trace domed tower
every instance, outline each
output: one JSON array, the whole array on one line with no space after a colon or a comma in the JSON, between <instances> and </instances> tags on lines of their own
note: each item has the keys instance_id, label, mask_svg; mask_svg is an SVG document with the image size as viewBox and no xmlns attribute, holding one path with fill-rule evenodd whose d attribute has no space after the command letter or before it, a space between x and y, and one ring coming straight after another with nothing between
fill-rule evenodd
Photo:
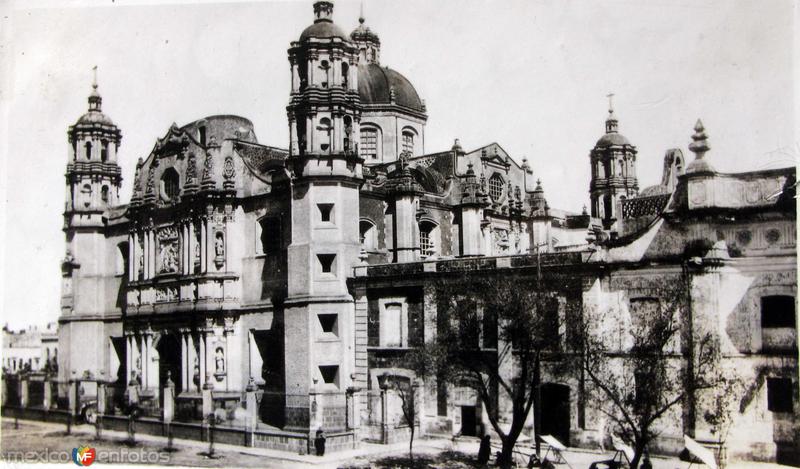
<instances>
[{"instance_id":1,"label":"domed tower","mask_svg":"<svg viewBox=\"0 0 800 469\"><path fill-rule=\"evenodd\" d=\"M298 42L292 42L288 52L292 73L291 101L287 109L291 136L290 168L293 175L291 183L291 243L288 248L288 276L287 297L284 303L285 392L295 395L285 408L286 427L298 431L314 431L320 427L323 410L313 397L316 392L344 390L350 385L353 362L349 348L339 346L347 340L334 342L318 333L319 324L335 324L336 337L350 338L354 311L346 280L360 253L359 208L359 188L362 182L362 161L357 152L361 106L358 90L358 50L345 33L332 21L333 2L323 0L314 3L314 23L303 31ZM344 420L326 424L326 428L344 429Z\"/></svg>"},{"instance_id":2,"label":"domed tower","mask_svg":"<svg viewBox=\"0 0 800 469\"><path fill-rule=\"evenodd\" d=\"M61 314L59 330L59 376L61 380L75 379L76 374L90 373L96 376L103 370L107 347L106 316L110 311L104 292L118 280L116 260L119 252L127 252L127 248L120 250L108 236L104 219L109 209L117 205L122 173L117 162L117 153L121 139L121 131L101 109L102 101L95 76L88 101L89 109L68 129L69 157L66 172L66 201L64 214L65 256L61 264L62 272Z\"/></svg>"},{"instance_id":3,"label":"domed tower","mask_svg":"<svg viewBox=\"0 0 800 469\"><path fill-rule=\"evenodd\" d=\"M67 191L65 214L65 229L76 227L102 226L102 212L118 203L119 190L122 179L121 170L117 162L117 153L122 137L119 129L108 116L102 112L102 99L97 89L96 76L92 85L92 91L88 99L89 108L68 131L69 147L69 160L66 173Z\"/></svg>"},{"instance_id":4,"label":"domed tower","mask_svg":"<svg viewBox=\"0 0 800 469\"><path fill-rule=\"evenodd\" d=\"M352 40L356 45L359 51L359 64L380 64L380 40L377 34L372 31L369 27L365 25L365 19L363 11L363 3L359 21L359 26L352 32L350 36Z\"/></svg>"},{"instance_id":5,"label":"domed tower","mask_svg":"<svg viewBox=\"0 0 800 469\"><path fill-rule=\"evenodd\" d=\"M363 10L358 25L350 34L350 38L357 48L359 56L358 69L358 91L362 108L359 136L359 153L366 165L387 163L400 160L400 155L419 156L424 154L425 128L427 117L425 104L410 81L400 73L380 64L380 51L381 43L378 35L366 25Z\"/></svg>"},{"instance_id":6,"label":"domed tower","mask_svg":"<svg viewBox=\"0 0 800 469\"><path fill-rule=\"evenodd\" d=\"M609 95L609 114L605 124L606 133L597 142L590 154L592 178L590 184L591 216L602 219L604 228L609 229L617 217L617 203L623 199L635 196L638 191L638 184L636 176L636 159L637 151L635 146L631 145L627 138L618 132L618 120L614 113L613 106L611 99L613 95Z\"/></svg>"}]
</instances>

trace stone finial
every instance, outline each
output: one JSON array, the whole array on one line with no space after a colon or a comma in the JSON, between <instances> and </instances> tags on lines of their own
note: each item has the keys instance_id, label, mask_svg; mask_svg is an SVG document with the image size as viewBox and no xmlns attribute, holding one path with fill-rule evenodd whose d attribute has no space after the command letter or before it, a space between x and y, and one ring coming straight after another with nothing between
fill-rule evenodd
<instances>
[{"instance_id":1,"label":"stone finial","mask_svg":"<svg viewBox=\"0 0 800 469\"><path fill-rule=\"evenodd\" d=\"M694 133L692 136L692 142L689 146L689 150L695 153L695 159L690 163L686 169L685 173L714 172L713 168L704 158L705 153L711 149L708 143L708 137L702 122L699 118L694 127Z\"/></svg>"},{"instance_id":2,"label":"stone finial","mask_svg":"<svg viewBox=\"0 0 800 469\"><path fill-rule=\"evenodd\" d=\"M697 159L703 158L704 155L710 148L707 141L708 137L705 131L704 125L700 119L698 119L694 127L695 132L692 136L693 142L689 145L689 149L696 154Z\"/></svg>"}]
</instances>

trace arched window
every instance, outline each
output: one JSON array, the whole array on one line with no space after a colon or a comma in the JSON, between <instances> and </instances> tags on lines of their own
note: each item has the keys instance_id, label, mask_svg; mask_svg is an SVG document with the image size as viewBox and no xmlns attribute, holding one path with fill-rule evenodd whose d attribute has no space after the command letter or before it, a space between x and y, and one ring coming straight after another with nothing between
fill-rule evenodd
<instances>
[{"instance_id":1,"label":"arched window","mask_svg":"<svg viewBox=\"0 0 800 469\"><path fill-rule=\"evenodd\" d=\"M128 242L122 242L117 245L116 265L115 271L116 275L124 275L128 270L128 264L129 246Z\"/></svg>"},{"instance_id":2,"label":"arched window","mask_svg":"<svg viewBox=\"0 0 800 469\"><path fill-rule=\"evenodd\" d=\"M86 142L85 147L85 153L86 159L91 159L92 145L92 143L90 142Z\"/></svg>"},{"instance_id":3,"label":"arched window","mask_svg":"<svg viewBox=\"0 0 800 469\"><path fill-rule=\"evenodd\" d=\"M353 129L352 120L350 116L344 116L343 120L344 128L344 138L343 142L344 150L348 152L352 150L352 139Z\"/></svg>"},{"instance_id":4,"label":"arched window","mask_svg":"<svg viewBox=\"0 0 800 469\"><path fill-rule=\"evenodd\" d=\"M362 126L360 130L360 151L361 157L368 161L373 161L380 160L380 152L381 148L380 141L380 132L378 128L370 126Z\"/></svg>"},{"instance_id":5,"label":"arched window","mask_svg":"<svg viewBox=\"0 0 800 469\"><path fill-rule=\"evenodd\" d=\"M503 191L504 181L501 175L496 173L490 177L488 185L489 195L494 201L498 201L502 197Z\"/></svg>"},{"instance_id":6,"label":"arched window","mask_svg":"<svg viewBox=\"0 0 800 469\"><path fill-rule=\"evenodd\" d=\"M320 149L323 151L328 151L331 146L331 136L332 128L330 118L325 117L320 120L320 124L318 128L320 135Z\"/></svg>"},{"instance_id":7,"label":"arched window","mask_svg":"<svg viewBox=\"0 0 800 469\"><path fill-rule=\"evenodd\" d=\"M438 226L431 221L423 220L419 225L419 236L420 256L426 258L435 255L438 251Z\"/></svg>"},{"instance_id":8,"label":"arched window","mask_svg":"<svg viewBox=\"0 0 800 469\"><path fill-rule=\"evenodd\" d=\"M329 79L329 74L330 66L327 60L322 60L319 67L322 72L322 78L321 85L324 89L328 87Z\"/></svg>"},{"instance_id":9,"label":"arched window","mask_svg":"<svg viewBox=\"0 0 800 469\"><path fill-rule=\"evenodd\" d=\"M103 185L101 189L101 198L103 202L109 202L109 187L105 185Z\"/></svg>"},{"instance_id":10,"label":"arched window","mask_svg":"<svg viewBox=\"0 0 800 469\"><path fill-rule=\"evenodd\" d=\"M344 89L348 89L349 81L349 65L346 63L342 63L342 68L341 72L342 80L342 86Z\"/></svg>"},{"instance_id":11,"label":"arched window","mask_svg":"<svg viewBox=\"0 0 800 469\"><path fill-rule=\"evenodd\" d=\"M161 196L164 201L171 202L176 201L179 194L179 176L177 172L174 168L167 168L164 172L161 179Z\"/></svg>"},{"instance_id":12,"label":"arched window","mask_svg":"<svg viewBox=\"0 0 800 469\"><path fill-rule=\"evenodd\" d=\"M92 188L90 184L84 184L81 190L82 196L84 202L84 206L87 207L91 206L92 192Z\"/></svg>"},{"instance_id":13,"label":"arched window","mask_svg":"<svg viewBox=\"0 0 800 469\"><path fill-rule=\"evenodd\" d=\"M362 246L365 251L373 251L377 248L376 235L375 237L376 232L375 225L371 221L362 219L360 222L360 239Z\"/></svg>"},{"instance_id":14,"label":"arched window","mask_svg":"<svg viewBox=\"0 0 800 469\"><path fill-rule=\"evenodd\" d=\"M108 141L104 140L101 143L101 161L105 163L108 159Z\"/></svg>"},{"instance_id":15,"label":"arched window","mask_svg":"<svg viewBox=\"0 0 800 469\"><path fill-rule=\"evenodd\" d=\"M407 130L403 130L402 135L402 143L401 148L403 152L408 152L414 155L415 143L415 134L412 130L408 129Z\"/></svg>"}]
</instances>

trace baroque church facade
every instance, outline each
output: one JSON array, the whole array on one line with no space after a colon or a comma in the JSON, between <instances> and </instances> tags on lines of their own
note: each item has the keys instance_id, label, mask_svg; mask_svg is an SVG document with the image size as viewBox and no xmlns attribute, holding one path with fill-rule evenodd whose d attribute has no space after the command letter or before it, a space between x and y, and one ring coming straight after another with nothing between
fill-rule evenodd
<instances>
[{"instance_id":1,"label":"baroque church facade","mask_svg":"<svg viewBox=\"0 0 800 469\"><path fill-rule=\"evenodd\" d=\"M709 243L695 253L688 289L694 312L683 327L713 331L723 347L723 360L752 384L731 436L745 456L768 460L800 448L800 403L798 398L794 168L731 174L717 172L705 156L710 144L699 120L689 149L696 155L688 165L680 149L666 151L663 181L640 192L636 175L637 149L619 132L617 116L610 109L603 134L590 152L589 208L573 212L552 208L526 160L519 164L496 143L466 152L456 140L452 148L432 154L425 149L426 105L406 77L381 64L380 38L361 20L349 35L333 22L333 2L315 1L313 22L287 50L292 75L287 117L290 130L288 149L260 144L249 119L219 114L169 128L135 169L131 201L118 200L122 177L117 157L123 133L104 112L95 82L87 111L70 129L64 230L66 238L59 337L59 378L66 381L88 377L109 383L109 395L119 399L133 387L148 415L162 416L166 388L174 389L176 421L199 421L210 410L221 415L222 425L238 426L248 419L254 445L302 451L319 428L336 436L345 448L364 440L386 441L406 437L396 406L380 411L381 376L414 380L413 373L393 366L391 359L435 335L436 303L432 280L440 274L471 270L509 270L524 276L555 267L572 269L578 286L561 291L556 313L563 322L570 307L603 312L608 331L619 331L651 298L652 284L667 281L685 268L686 246L703 239ZM468 390L430 381L423 383L417 424L425 433L475 435L490 430L477 397ZM580 382L551 382L543 406L554 410L545 429L571 444L592 445L603 435L598 411ZM681 407L659 441L665 451L675 450L683 432L703 436L702 410Z\"/></svg>"}]
</instances>

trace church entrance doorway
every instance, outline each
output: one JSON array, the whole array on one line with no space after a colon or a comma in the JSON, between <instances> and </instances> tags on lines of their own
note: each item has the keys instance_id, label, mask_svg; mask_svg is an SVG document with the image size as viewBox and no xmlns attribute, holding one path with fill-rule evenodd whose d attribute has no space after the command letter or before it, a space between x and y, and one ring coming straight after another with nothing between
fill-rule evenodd
<instances>
[{"instance_id":1,"label":"church entrance doorway","mask_svg":"<svg viewBox=\"0 0 800 469\"><path fill-rule=\"evenodd\" d=\"M541 433L545 435L552 435L565 445L569 446L570 426L570 388L565 385L553 383L546 383L541 386Z\"/></svg>"},{"instance_id":2,"label":"church entrance doorway","mask_svg":"<svg viewBox=\"0 0 800 469\"><path fill-rule=\"evenodd\" d=\"M159 390L163 390L166 385L168 377L174 384L175 395L177 396L182 390L181 369L182 358L180 342L176 336L172 334L168 334L161 337L156 347L159 358ZM162 398L162 407L163 405L163 396Z\"/></svg>"}]
</instances>

